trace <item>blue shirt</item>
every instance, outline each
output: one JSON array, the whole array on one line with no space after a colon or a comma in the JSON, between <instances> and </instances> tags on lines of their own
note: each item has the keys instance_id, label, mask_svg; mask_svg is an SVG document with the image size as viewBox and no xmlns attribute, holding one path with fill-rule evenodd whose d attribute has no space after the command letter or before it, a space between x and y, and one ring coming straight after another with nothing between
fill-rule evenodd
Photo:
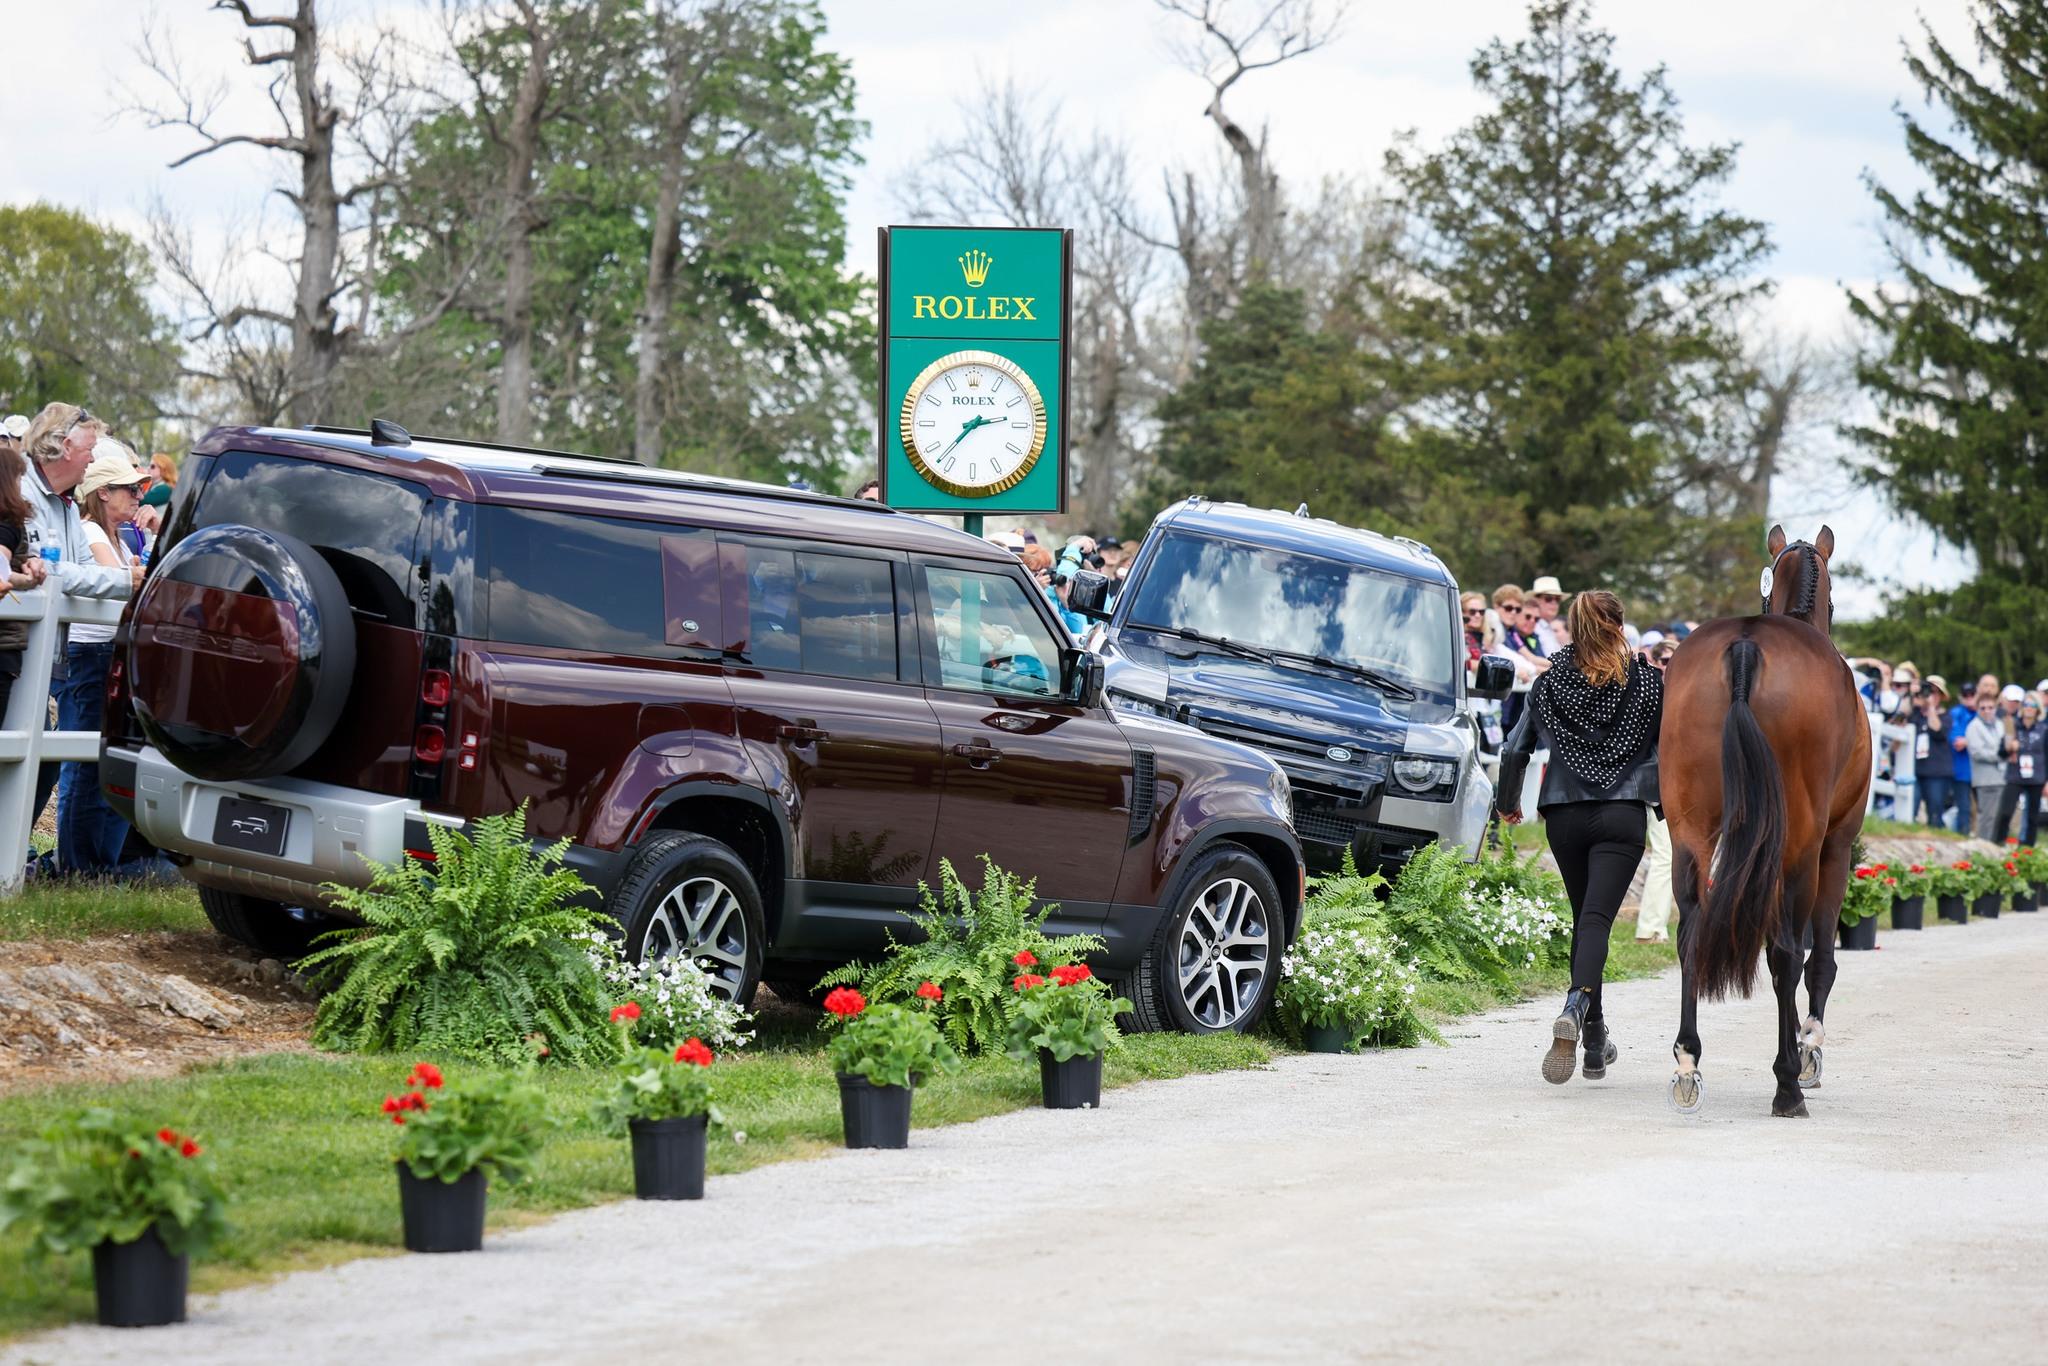
<instances>
[{"instance_id":1,"label":"blue shirt","mask_svg":"<svg viewBox=\"0 0 2048 1366\"><path fill-rule=\"evenodd\" d=\"M1969 725L1975 716L1974 708L1959 703L1951 708L1949 736L1951 742L1964 739ZM1972 782L1972 768L1967 748L1957 750L1951 743L1951 750L1954 754L1954 777L1957 782L1967 786Z\"/></svg>"}]
</instances>

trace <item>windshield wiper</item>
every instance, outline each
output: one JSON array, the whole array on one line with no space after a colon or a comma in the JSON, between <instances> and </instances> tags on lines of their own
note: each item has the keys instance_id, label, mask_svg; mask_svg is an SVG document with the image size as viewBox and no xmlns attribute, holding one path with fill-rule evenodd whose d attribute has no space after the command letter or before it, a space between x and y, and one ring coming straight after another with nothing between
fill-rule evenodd
<instances>
[{"instance_id":1,"label":"windshield wiper","mask_svg":"<svg viewBox=\"0 0 2048 1366\"><path fill-rule=\"evenodd\" d=\"M1151 630L1191 642L1209 646L1240 657L1264 661L1270 658L1268 650L1183 627L1167 627L1137 623L1143 629ZM1178 658L1193 658L1197 652L1168 652Z\"/></svg>"},{"instance_id":2,"label":"windshield wiper","mask_svg":"<svg viewBox=\"0 0 2048 1366\"><path fill-rule=\"evenodd\" d=\"M1273 659L1309 664L1358 677L1385 692L1406 700L1412 700L1418 696L1416 689L1372 668L1323 655L1277 649L1268 652Z\"/></svg>"}]
</instances>

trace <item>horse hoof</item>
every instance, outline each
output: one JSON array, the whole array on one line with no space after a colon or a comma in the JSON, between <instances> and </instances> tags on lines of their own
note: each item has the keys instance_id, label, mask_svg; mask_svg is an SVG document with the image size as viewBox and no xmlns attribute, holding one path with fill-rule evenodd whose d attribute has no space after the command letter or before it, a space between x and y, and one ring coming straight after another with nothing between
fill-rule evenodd
<instances>
[{"instance_id":1,"label":"horse hoof","mask_svg":"<svg viewBox=\"0 0 2048 1366\"><path fill-rule=\"evenodd\" d=\"M1821 1084L1823 1065L1823 1053L1821 1047L1810 1047L1802 1046L1800 1050L1801 1068L1797 1080L1798 1086L1803 1089L1818 1088Z\"/></svg>"},{"instance_id":2,"label":"horse hoof","mask_svg":"<svg viewBox=\"0 0 2048 1366\"><path fill-rule=\"evenodd\" d=\"M1774 1098L1771 1112L1774 1117L1795 1118L1809 1118L1809 1112L1803 1098L1795 1097L1788 1105L1783 1098Z\"/></svg>"},{"instance_id":3,"label":"horse hoof","mask_svg":"<svg viewBox=\"0 0 2048 1366\"><path fill-rule=\"evenodd\" d=\"M1675 1073L1670 1083L1669 1098L1672 1108L1681 1115L1694 1115L1702 1108L1704 1094L1704 1081L1700 1073L1695 1070Z\"/></svg>"}]
</instances>

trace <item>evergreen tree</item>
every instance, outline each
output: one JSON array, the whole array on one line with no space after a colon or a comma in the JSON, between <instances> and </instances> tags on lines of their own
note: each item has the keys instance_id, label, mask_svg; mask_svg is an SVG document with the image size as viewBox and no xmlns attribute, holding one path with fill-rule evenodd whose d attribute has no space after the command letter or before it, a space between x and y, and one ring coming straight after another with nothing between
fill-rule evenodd
<instances>
[{"instance_id":1,"label":"evergreen tree","mask_svg":"<svg viewBox=\"0 0 2048 1366\"><path fill-rule=\"evenodd\" d=\"M1472 77L1494 106L1428 156L1398 145L1387 163L1414 229L1411 269L1380 291L1387 329L1404 344L1389 366L1394 385L1410 399L1412 438L1422 470L1486 494L1493 518L1479 560L1455 566L1474 583L1553 572L1570 588L1602 586L1657 601L1678 581L1700 582L1699 561L1727 541L1727 499L1702 495L1700 480L1726 468L1712 414L1714 402L1750 382L1734 330L1737 310L1767 288L1756 272L1770 249L1763 225L1716 206L1713 197L1735 168L1735 147L1687 145L1677 101L1660 67L1631 80L1613 65L1611 36L1592 25L1586 0L1538 0L1525 38L1490 43L1471 62Z\"/></svg>"},{"instance_id":2,"label":"evergreen tree","mask_svg":"<svg viewBox=\"0 0 2048 1366\"><path fill-rule=\"evenodd\" d=\"M1870 457L1861 475L1903 512L1975 552L1984 598L1999 600L2019 619L2048 621L2048 589L2040 585L2048 563L2048 242L2048 8L2038 0L1977 0L1972 36L1984 70L1975 69L1923 24L1924 54L1908 53L1907 69L1945 118L1932 122L1899 110L1908 152L1928 182L1908 199L1866 176L1891 230L1887 235L1898 285L1850 295L1851 307L1877 341L1856 371L1877 406L1878 421L1850 432Z\"/></svg>"}]
</instances>

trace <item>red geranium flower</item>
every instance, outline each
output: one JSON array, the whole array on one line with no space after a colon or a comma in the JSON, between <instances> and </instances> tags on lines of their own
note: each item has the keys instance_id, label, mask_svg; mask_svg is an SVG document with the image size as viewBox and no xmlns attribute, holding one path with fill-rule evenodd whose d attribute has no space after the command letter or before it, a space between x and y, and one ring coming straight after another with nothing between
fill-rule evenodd
<instances>
[{"instance_id":1,"label":"red geranium flower","mask_svg":"<svg viewBox=\"0 0 2048 1366\"><path fill-rule=\"evenodd\" d=\"M406 1123L405 1115L401 1113L396 1113L391 1116L393 1124L402 1125Z\"/></svg>"},{"instance_id":2,"label":"red geranium flower","mask_svg":"<svg viewBox=\"0 0 2048 1366\"><path fill-rule=\"evenodd\" d=\"M1855 877L1858 879L1868 879L1874 875L1874 870L1867 867L1860 867L1855 870Z\"/></svg>"},{"instance_id":3,"label":"red geranium flower","mask_svg":"<svg viewBox=\"0 0 2048 1366\"><path fill-rule=\"evenodd\" d=\"M2007 836L2003 843L2009 846L2015 846L2019 845L2020 841L2018 837Z\"/></svg>"},{"instance_id":4,"label":"red geranium flower","mask_svg":"<svg viewBox=\"0 0 2048 1366\"><path fill-rule=\"evenodd\" d=\"M1013 990L1020 992L1027 989L1045 984L1046 979L1042 976L1032 973L1024 973L1016 976L1012 982Z\"/></svg>"},{"instance_id":5,"label":"red geranium flower","mask_svg":"<svg viewBox=\"0 0 2048 1366\"><path fill-rule=\"evenodd\" d=\"M1881 873L1889 870L1889 864L1881 863L1873 866L1873 871Z\"/></svg>"},{"instance_id":6,"label":"red geranium flower","mask_svg":"<svg viewBox=\"0 0 2048 1366\"><path fill-rule=\"evenodd\" d=\"M630 1001L612 1009L610 1013L611 1022L616 1023L622 1020L630 1021L639 1019L641 1015L641 1009L637 1002Z\"/></svg>"},{"instance_id":7,"label":"red geranium flower","mask_svg":"<svg viewBox=\"0 0 2048 1366\"><path fill-rule=\"evenodd\" d=\"M921 983L916 990L916 996L929 1001L936 1002L943 998L943 990L933 982L927 980Z\"/></svg>"},{"instance_id":8,"label":"red geranium flower","mask_svg":"<svg viewBox=\"0 0 2048 1366\"><path fill-rule=\"evenodd\" d=\"M188 1137L183 1140L179 1150L182 1156L189 1159L198 1156L202 1150L195 1141Z\"/></svg>"},{"instance_id":9,"label":"red geranium flower","mask_svg":"<svg viewBox=\"0 0 2048 1366\"><path fill-rule=\"evenodd\" d=\"M1918 863L1910 864L1909 872L1913 874L1921 874L1926 872L1926 868L1922 865Z\"/></svg>"},{"instance_id":10,"label":"red geranium flower","mask_svg":"<svg viewBox=\"0 0 2048 1366\"><path fill-rule=\"evenodd\" d=\"M1060 986L1071 986L1089 979L1092 975L1091 970L1084 964L1071 964L1052 969L1051 976Z\"/></svg>"},{"instance_id":11,"label":"red geranium flower","mask_svg":"<svg viewBox=\"0 0 2048 1366\"><path fill-rule=\"evenodd\" d=\"M715 1059L713 1052L696 1037L693 1036L675 1050L674 1059L677 1063L690 1063L702 1067L709 1067Z\"/></svg>"},{"instance_id":12,"label":"red geranium flower","mask_svg":"<svg viewBox=\"0 0 2048 1366\"><path fill-rule=\"evenodd\" d=\"M1016 965L1022 967L1029 967L1036 966L1039 960L1028 950L1024 950L1013 956L1012 962Z\"/></svg>"},{"instance_id":13,"label":"red geranium flower","mask_svg":"<svg viewBox=\"0 0 2048 1366\"><path fill-rule=\"evenodd\" d=\"M1898 878L1891 876L1887 876L1884 880L1885 885L1889 886L1896 885Z\"/></svg>"},{"instance_id":14,"label":"red geranium flower","mask_svg":"<svg viewBox=\"0 0 2048 1366\"><path fill-rule=\"evenodd\" d=\"M394 1113L403 1108L399 1100L395 1096L387 1095L382 1104L382 1111L387 1114Z\"/></svg>"},{"instance_id":15,"label":"red geranium flower","mask_svg":"<svg viewBox=\"0 0 2048 1366\"><path fill-rule=\"evenodd\" d=\"M867 1003L866 998L859 991L845 987L835 989L826 996L823 1003L824 1009L830 1013L845 1018L859 1014L864 1010Z\"/></svg>"},{"instance_id":16,"label":"red geranium flower","mask_svg":"<svg viewBox=\"0 0 2048 1366\"><path fill-rule=\"evenodd\" d=\"M1972 864L1969 860L1965 859L1956 861L1951 865L1953 869L1960 871L1968 871L1972 868Z\"/></svg>"},{"instance_id":17,"label":"red geranium flower","mask_svg":"<svg viewBox=\"0 0 2048 1366\"><path fill-rule=\"evenodd\" d=\"M428 1062L417 1062L405 1083L410 1087L440 1088L443 1084L443 1075L437 1066Z\"/></svg>"},{"instance_id":18,"label":"red geranium flower","mask_svg":"<svg viewBox=\"0 0 2048 1366\"><path fill-rule=\"evenodd\" d=\"M157 1137L159 1141L167 1145L175 1146L179 1141L179 1135L168 1126L157 1131Z\"/></svg>"}]
</instances>

